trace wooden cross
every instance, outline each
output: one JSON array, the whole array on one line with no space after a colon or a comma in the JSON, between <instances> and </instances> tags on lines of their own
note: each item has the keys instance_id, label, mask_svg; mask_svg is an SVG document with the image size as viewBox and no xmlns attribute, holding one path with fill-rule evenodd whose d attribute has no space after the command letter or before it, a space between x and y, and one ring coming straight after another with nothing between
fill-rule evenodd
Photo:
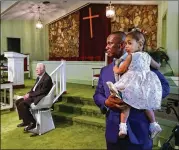
<instances>
[{"instance_id":1,"label":"wooden cross","mask_svg":"<svg viewBox=\"0 0 179 150\"><path fill-rule=\"evenodd\" d=\"M92 22L92 18L96 18L100 16L98 15L96 15L92 16L91 13L91 7L89 7L89 16L87 17L83 17L83 20L89 19L90 21L90 34L92 39L93 37L93 33Z\"/></svg>"}]
</instances>

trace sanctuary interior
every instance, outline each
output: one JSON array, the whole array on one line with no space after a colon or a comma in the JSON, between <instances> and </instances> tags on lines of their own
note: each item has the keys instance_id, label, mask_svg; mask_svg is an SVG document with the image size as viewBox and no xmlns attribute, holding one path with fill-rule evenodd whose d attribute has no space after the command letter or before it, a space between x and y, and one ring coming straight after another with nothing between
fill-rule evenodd
<instances>
[{"instance_id":1,"label":"sanctuary interior","mask_svg":"<svg viewBox=\"0 0 179 150\"><path fill-rule=\"evenodd\" d=\"M108 1L104 0L96 1L75 0L77 1L64 0L44 1L41 0L37 1L1 1L1 96L1 108L10 109L14 108L14 99L21 95L17 91L28 87L28 83L37 78L35 70L36 64L40 62L45 63L47 73L51 75L56 84L56 93L55 102L62 98L62 94L68 92L75 85L91 94L85 98L83 96L67 95L65 99L69 99L72 97L78 102L82 99L91 99L89 103L93 103L92 97L98 80L93 81L95 74L99 75L100 69L112 61L105 54L106 38L111 32L120 31L128 32L132 28L139 28L145 32L146 40L146 50L160 60L161 65L160 72L165 75L170 84L170 94L163 103L163 106L170 111L170 106L174 107L177 115L179 115L179 89L178 84L179 80L178 59L178 1L110 1L112 6L114 6L115 16L110 18L106 16L106 7L110 5ZM167 114L162 110L156 112L158 119L164 130L163 133L156 138L154 143L159 147L167 140L169 136L168 132L171 133L173 128L178 122L175 112L171 109L171 113ZM97 114L96 109L92 112L94 105L86 114L93 118L97 117L103 120L102 126L104 126L104 118ZM61 110L69 110L68 114L75 114L75 108L71 108L71 105L60 104ZM3 107L9 98L8 107ZM80 123L91 122L81 120ZM94 74L93 68L98 68ZM173 138L172 145L175 146ZM68 116L62 115L61 118Z\"/></svg>"}]
</instances>

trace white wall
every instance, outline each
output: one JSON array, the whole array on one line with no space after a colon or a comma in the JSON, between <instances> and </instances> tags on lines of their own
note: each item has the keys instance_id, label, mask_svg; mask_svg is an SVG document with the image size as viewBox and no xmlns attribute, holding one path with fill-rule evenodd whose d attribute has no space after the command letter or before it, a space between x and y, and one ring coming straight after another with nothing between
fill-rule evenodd
<instances>
[{"instance_id":1,"label":"white wall","mask_svg":"<svg viewBox=\"0 0 179 150\"><path fill-rule=\"evenodd\" d=\"M158 27L157 34L157 47L160 47L162 44L162 20L163 16L167 13L168 3L168 1L161 1L161 2L158 6L158 25L157 29Z\"/></svg>"},{"instance_id":2,"label":"white wall","mask_svg":"<svg viewBox=\"0 0 179 150\"><path fill-rule=\"evenodd\" d=\"M21 53L29 53L30 55L30 60L47 60L48 56L48 42L46 42L48 38L48 32L47 27L46 27L41 30L36 29L35 26L35 22L33 21L12 20L7 21L2 20L4 21L1 21L1 54L5 51L7 51L7 37L21 38Z\"/></svg>"},{"instance_id":3,"label":"white wall","mask_svg":"<svg viewBox=\"0 0 179 150\"><path fill-rule=\"evenodd\" d=\"M167 44L167 52L169 56L170 60L169 63L171 64L172 68L174 71L175 75L179 76L179 68L178 70L179 62L179 55L178 50L179 52L178 41L179 41L178 36L178 19L179 15L178 6L178 1L168 1L168 5L167 22L167 40L166 38Z\"/></svg>"},{"instance_id":4,"label":"white wall","mask_svg":"<svg viewBox=\"0 0 179 150\"><path fill-rule=\"evenodd\" d=\"M178 76L179 76L178 63L179 62L178 57L179 54L178 53L179 50L178 45L178 16L179 18L178 11L178 1L161 1L158 8L158 28L157 43L157 47L163 46L162 45L162 19L165 14L166 14L167 17L166 18L167 23L166 24L167 27L166 32L166 45L167 53L169 56L170 60L169 62L173 70L175 75Z\"/></svg>"},{"instance_id":5,"label":"white wall","mask_svg":"<svg viewBox=\"0 0 179 150\"><path fill-rule=\"evenodd\" d=\"M81 61L67 61L66 64L66 76L67 82L74 83L82 84L86 84L91 85L92 81L92 69L90 68L100 68L104 66L104 62L99 62ZM32 77L34 80L36 77L35 68L37 63L41 62L45 64L46 66L46 70L49 75L61 62L59 61L34 61L31 63ZM97 74L97 71L96 72ZM99 74L99 71L98 72Z\"/></svg>"}]
</instances>

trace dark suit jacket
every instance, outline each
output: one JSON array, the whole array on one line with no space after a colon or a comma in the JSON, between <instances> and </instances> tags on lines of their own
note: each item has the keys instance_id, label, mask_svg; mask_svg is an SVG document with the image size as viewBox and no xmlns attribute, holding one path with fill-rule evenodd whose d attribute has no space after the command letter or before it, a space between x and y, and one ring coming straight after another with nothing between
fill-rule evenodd
<instances>
[{"instance_id":1,"label":"dark suit jacket","mask_svg":"<svg viewBox=\"0 0 179 150\"><path fill-rule=\"evenodd\" d=\"M36 83L34 85L29 93L29 98L25 101L30 105L32 103L34 103L36 106L40 100L48 94L51 89L53 85L51 77L46 73L45 73L38 84L34 92L33 89Z\"/></svg>"},{"instance_id":2,"label":"dark suit jacket","mask_svg":"<svg viewBox=\"0 0 179 150\"><path fill-rule=\"evenodd\" d=\"M114 62L109 65L101 69L100 75L97 87L95 93L93 97L96 104L102 111L104 113L106 113L106 141L110 143L116 143L118 139L119 126L120 118L120 112L119 110L109 109L109 111L104 111L105 107L106 108L104 104L106 99L109 97L110 93L109 89L106 83L108 81L115 83L114 73L113 72ZM134 146L135 143L135 150L152 150L152 141L149 136L150 132L149 131L149 122L144 112L133 108L131 108L129 117L127 122L128 132L129 139L129 144L126 145L126 149L129 150L134 150L133 146ZM157 70L153 71L157 74L161 82L163 91L163 98L168 95L169 91L169 85L168 83L162 74Z\"/></svg>"}]
</instances>

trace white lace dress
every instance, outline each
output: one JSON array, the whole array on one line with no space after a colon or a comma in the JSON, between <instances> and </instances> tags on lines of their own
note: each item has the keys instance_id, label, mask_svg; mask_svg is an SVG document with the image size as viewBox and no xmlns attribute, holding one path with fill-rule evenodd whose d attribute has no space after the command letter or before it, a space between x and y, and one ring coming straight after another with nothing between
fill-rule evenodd
<instances>
[{"instance_id":1,"label":"white lace dress","mask_svg":"<svg viewBox=\"0 0 179 150\"><path fill-rule=\"evenodd\" d=\"M160 109L161 105L162 95L162 89L160 81L157 76L154 72L150 71L150 68L151 58L149 54L145 52L134 52L136 53L132 53L132 60L127 72L119 79L119 81L114 84L117 89L122 92L122 97L124 102L137 109L144 109L153 110Z\"/></svg>"}]
</instances>

